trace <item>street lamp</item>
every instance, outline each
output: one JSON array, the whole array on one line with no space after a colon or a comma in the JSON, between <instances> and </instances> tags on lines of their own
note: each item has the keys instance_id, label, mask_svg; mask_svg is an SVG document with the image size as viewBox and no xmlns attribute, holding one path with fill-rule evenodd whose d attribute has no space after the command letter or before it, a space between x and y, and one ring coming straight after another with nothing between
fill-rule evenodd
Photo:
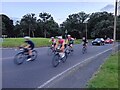
<instances>
[{"instance_id":1,"label":"street lamp","mask_svg":"<svg viewBox=\"0 0 120 90\"><path fill-rule=\"evenodd\" d=\"M88 18L82 23L85 23L85 27L86 37L87 40L87 31L88 33L87 27L88 19L90 18Z\"/></svg>"}]
</instances>

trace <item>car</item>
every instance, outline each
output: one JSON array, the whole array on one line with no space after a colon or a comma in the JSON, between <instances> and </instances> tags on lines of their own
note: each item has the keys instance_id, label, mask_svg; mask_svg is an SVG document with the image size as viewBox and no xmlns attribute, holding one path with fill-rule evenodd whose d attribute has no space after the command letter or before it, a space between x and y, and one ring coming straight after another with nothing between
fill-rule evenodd
<instances>
[{"instance_id":1,"label":"car","mask_svg":"<svg viewBox=\"0 0 120 90\"><path fill-rule=\"evenodd\" d=\"M112 44L114 40L109 38L108 37L105 41L106 44Z\"/></svg>"},{"instance_id":2,"label":"car","mask_svg":"<svg viewBox=\"0 0 120 90\"><path fill-rule=\"evenodd\" d=\"M105 41L104 43L105 40L102 38L96 38L96 39L92 41L92 45L105 45Z\"/></svg>"}]
</instances>

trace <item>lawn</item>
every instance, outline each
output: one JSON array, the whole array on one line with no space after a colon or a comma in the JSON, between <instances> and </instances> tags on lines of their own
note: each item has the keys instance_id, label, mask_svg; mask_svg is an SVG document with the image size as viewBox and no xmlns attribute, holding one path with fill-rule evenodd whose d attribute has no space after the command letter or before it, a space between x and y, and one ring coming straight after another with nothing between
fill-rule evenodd
<instances>
[{"instance_id":1,"label":"lawn","mask_svg":"<svg viewBox=\"0 0 120 90\"><path fill-rule=\"evenodd\" d=\"M24 39L22 38L6 38L3 40L2 47L17 47L21 45L22 43L23 45ZM35 47L42 47L45 46L43 47L51 45L51 41L50 43L49 40L51 38L31 38L31 40L35 43ZM75 40L75 44L78 44L82 41L79 39L77 40Z\"/></svg>"},{"instance_id":2,"label":"lawn","mask_svg":"<svg viewBox=\"0 0 120 90\"><path fill-rule=\"evenodd\" d=\"M101 67L99 71L100 72L96 72L98 73L90 80L88 84L88 88L118 88L118 56L120 56L120 52L114 55L109 57L110 58L106 60L106 61Z\"/></svg>"}]
</instances>

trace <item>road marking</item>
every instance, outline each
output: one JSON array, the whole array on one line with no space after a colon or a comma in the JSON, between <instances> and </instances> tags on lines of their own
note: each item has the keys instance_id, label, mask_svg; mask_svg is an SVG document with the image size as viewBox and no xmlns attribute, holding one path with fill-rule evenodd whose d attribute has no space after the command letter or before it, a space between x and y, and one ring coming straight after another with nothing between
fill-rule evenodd
<instances>
[{"instance_id":1,"label":"road marking","mask_svg":"<svg viewBox=\"0 0 120 90\"><path fill-rule=\"evenodd\" d=\"M13 59L14 57L13 55L13 57L1 58L0 59L0 60L5 59ZM40 53L42 54L38 54L38 56L41 55L46 54L44 53Z\"/></svg>"},{"instance_id":2,"label":"road marking","mask_svg":"<svg viewBox=\"0 0 120 90\"><path fill-rule=\"evenodd\" d=\"M96 55L86 59L85 60L80 62L81 63L78 63L64 71L50 79L38 87L36 88L42 88L57 78L61 76L69 71L83 63L89 61L87 60L91 60L91 59L96 57L108 51L112 50L112 48L111 48L109 49L108 49L100 53L96 54ZM117 45L116 46L117 48L120 44L119 44Z\"/></svg>"}]
</instances>

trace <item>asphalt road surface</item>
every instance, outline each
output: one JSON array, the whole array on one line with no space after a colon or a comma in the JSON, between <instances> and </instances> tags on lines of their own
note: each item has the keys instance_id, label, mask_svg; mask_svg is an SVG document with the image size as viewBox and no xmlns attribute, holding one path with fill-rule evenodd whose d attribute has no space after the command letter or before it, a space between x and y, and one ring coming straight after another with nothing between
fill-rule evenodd
<instances>
[{"instance_id":1,"label":"asphalt road surface","mask_svg":"<svg viewBox=\"0 0 120 90\"><path fill-rule=\"evenodd\" d=\"M47 53L48 47L36 48L36 49L38 52L38 56L36 60L32 62L26 62L26 60L23 64L19 65L14 64L13 59L13 58L18 51L14 49L2 49L2 58L0 58L1 61L2 59L2 88L43 88L41 87L49 88L47 87L56 88L76 88L74 87L78 88L85 87L87 83L87 82L98 68L99 68L99 65L103 63L103 62L111 53L112 44L107 44L103 46L92 46L90 43L88 46L88 51L86 54L82 54L81 49L82 49L82 45L74 45L74 53L73 55L68 57L67 61L64 63L60 63L55 69L52 65L52 57L54 56L48 56ZM66 74L65 72L73 68L78 64L80 64L80 65L79 69L73 70L73 73L72 71ZM86 61L91 60L88 62ZM119 43L115 44L118 45L118 44ZM77 81L76 79L77 77ZM85 63L86 62L88 63ZM79 73L78 71L79 70ZM72 77L74 78L71 78ZM75 83L77 84L74 84Z\"/></svg>"}]
</instances>

